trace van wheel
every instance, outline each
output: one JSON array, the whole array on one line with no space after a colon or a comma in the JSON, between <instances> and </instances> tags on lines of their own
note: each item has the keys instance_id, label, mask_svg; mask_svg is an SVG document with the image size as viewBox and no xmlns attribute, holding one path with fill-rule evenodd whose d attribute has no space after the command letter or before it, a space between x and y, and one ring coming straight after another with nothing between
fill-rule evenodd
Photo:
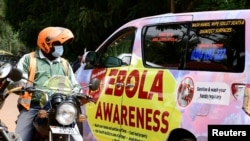
<instances>
[{"instance_id":1,"label":"van wheel","mask_svg":"<svg viewBox=\"0 0 250 141\"><path fill-rule=\"evenodd\" d=\"M185 129L181 128L177 128L177 129L172 130L169 135L166 141L197 141L196 137L189 131Z\"/></svg>"}]
</instances>

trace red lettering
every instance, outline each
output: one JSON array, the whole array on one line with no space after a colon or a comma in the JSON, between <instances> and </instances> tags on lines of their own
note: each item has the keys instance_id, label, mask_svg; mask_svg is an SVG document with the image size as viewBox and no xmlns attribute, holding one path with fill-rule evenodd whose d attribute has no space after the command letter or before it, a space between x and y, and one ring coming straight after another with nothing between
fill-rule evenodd
<instances>
[{"instance_id":1,"label":"red lettering","mask_svg":"<svg viewBox=\"0 0 250 141\"><path fill-rule=\"evenodd\" d=\"M113 123L114 123L118 122L116 123L120 124L119 119L119 110L118 105L115 105L114 114L113 119Z\"/></svg>"},{"instance_id":2,"label":"red lettering","mask_svg":"<svg viewBox=\"0 0 250 141\"><path fill-rule=\"evenodd\" d=\"M138 107L137 110L137 128L141 128L139 127L144 128L144 108L139 109ZM140 125L141 125L141 126L140 127Z\"/></svg>"},{"instance_id":3,"label":"red lettering","mask_svg":"<svg viewBox=\"0 0 250 141\"><path fill-rule=\"evenodd\" d=\"M121 96L123 94L124 88L124 84L127 72L126 70L123 70L119 71L116 81L116 84L122 84L120 86L116 86L115 88L114 95L117 96Z\"/></svg>"},{"instance_id":4,"label":"red lettering","mask_svg":"<svg viewBox=\"0 0 250 141\"><path fill-rule=\"evenodd\" d=\"M163 33L159 33L158 36L173 36L173 33L171 32L161 32Z\"/></svg>"},{"instance_id":5,"label":"red lettering","mask_svg":"<svg viewBox=\"0 0 250 141\"><path fill-rule=\"evenodd\" d=\"M121 106L121 124L124 125L128 125L127 120L127 114L128 114L126 106Z\"/></svg>"},{"instance_id":6,"label":"red lettering","mask_svg":"<svg viewBox=\"0 0 250 141\"><path fill-rule=\"evenodd\" d=\"M135 107L129 107L129 116L128 114L129 120L129 125L133 127L135 126L135 120L134 122L135 118Z\"/></svg>"},{"instance_id":7,"label":"red lettering","mask_svg":"<svg viewBox=\"0 0 250 141\"><path fill-rule=\"evenodd\" d=\"M130 106L126 105L122 105L109 103L102 102L104 103L99 102L97 106L97 110L95 118L97 119L104 120L111 122L111 121L116 124L133 127L144 129L150 131L165 133L169 132L168 131L169 124L167 118L168 120L169 112L167 111L163 111L156 109L151 109L147 108Z\"/></svg>"},{"instance_id":8,"label":"red lettering","mask_svg":"<svg viewBox=\"0 0 250 141\"><path fill-rule=\"evenodd\" d=\"M153 127L153 131L157 132L158 131L159 131L160 126L160 122L159 118L160 112L159 110L156 110L153 115L153 120L156 125L154 126Z\"/></svg>"},{"instance_id":9,"label":"red lettering","mask_svg":"<svg viewBox=\"0 0 250 141\"><path fill-rule=\"evenodd\" d=\"M110 121L111 121L112 116L113 104L112 102L111 104L109 103L106 104L104 101L103 103L104 115L104 119Z\"/></svg>"},{"instance_id":10,"label":"red lettering","mask_svg":"<svg viewBox=\"0 0 250 141\"><path fill-rule=\"evenodd\" d=\"M151 118L152 112L154 110L150 109L146 109L146 113L145 117L146 121L146 128L147 130L151 130L152 128L153 127L149 124L152 122L152 116Z\"/></svg>"},{"instance_id":11,"label":"red lettering","mask_svg":"<svg viewBox=\"0 0 250 141\"><path fill-rule=\"evenodd\" d=\"M134 83L130 80L134 79L135 80L134 84L135 86L130 88L126 88L125 91L128 98L132 98L136 93L137 89L138 89L139 79L140 74L139 74L138 70L133 70L129 75L128 79L127 80L126 84L132 84Z\"/></svg>"},{"instance_id":12,"label":"red lettering","mask_svg":"<svg viewBox=\"0 0 250 141\"><path fill-rule=\"evenodd\" d=\"M147 72L147 70L144 70L142 75L140 84L138 85L140 85L139 90L138 98L143 99L147 99L148 97L148 93L142 89L144 89L145 80Z\"/></svg>"},{"instance_id":13,"label":"red lettering","mask_svg":"<svg viewBox=\"0 0 250 141\"><path fill-rule=\"evenodd\" d=\"M157 71L159 72L155 75L157 76L155 77L152 85L151 88L148 99L152 99L153 95L153 94L157 93L155 94L158 94L158 99L159 101L163 101L163 71Z\"/></svg>"},{"instance_id":14,"label":"red lettering","mask_svg":"<svg viewBox=\"0 0 250 141\"><path fill-rule=\"evenodd\" d=\"M169 116L169 112L165 111L162 113L162 119L161 117L162 121L162 125L165 125L165 127L163 127L159 130L163 133L167 133L168 129L168 125L169 125L167 118Z\"/></svg>"},{"instance_id":15,"label":"red lettering","mask_svg":"<svg viewBox=\"0 0 250 141\"><path fill-rule=\"evenodd\" d=\"M149 80L153 79L153 81L147 82L146 81L148 70L144 70L140 76L140 74L138 70L133 70L128 76L127 71L128 70L111 69L111 70L108 76L108 81L105 92L106 95L111 95L115 96L120 97L124 94L129 98L133 98L137 93L138 95L138 99L149 99L149 100L153 99L153 96L157 95L159 101L163 101L163 78L164 72L163 70L156 72L155 78L153 75L149 75L153 77L148 78ZM150 90L145 90L145 83L152 83Z\"/></svg>"},{"instance_id":16,"label":"red lettering","mask_svg":"<svg viewBox=\"0 0 250 141\"><path fill-rule=\"evenodd\" d=\"M115 77L113 76L116 76L118 72L118 69L111 69L109 76L110 76L109 79L107 88L105 94L110 95L112 95L113 91L113 88L109 88L112 87L110 86L115 87Z\"/></svg>"},{"instance_id":17,"label":"red lettering","mask_svg":"<svg viewBox=\"0 0 250 141\"><path fill-rule=\"evenodd\" d=\"M97 109L95 117L96 119L100 118L102 121L102 113L101 104L102 103L98 102Z\"/></svg>"}]
</instances>

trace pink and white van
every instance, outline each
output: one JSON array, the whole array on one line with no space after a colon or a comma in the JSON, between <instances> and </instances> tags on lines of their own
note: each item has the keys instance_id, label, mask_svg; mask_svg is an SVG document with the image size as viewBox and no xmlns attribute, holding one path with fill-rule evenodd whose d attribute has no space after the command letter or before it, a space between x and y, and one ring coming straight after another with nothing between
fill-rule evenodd
<instances>
[{"instance_id":1,"label":"pink and white van","mask_svg":"<svg viewBox=\"0 0 250 141\"><path fill-rule=\"evenodd\" d=\"M91 79L98 78L101 80L101 87L96 91L86 91L98 102L95 104L91 102L81 109L87 116L87 121L83 123L83 132L84 140L93 141L167 141L188 139L192 140L203 141L219 139L225 139L229 137L240 139L246 137L250 137L250 42L250 10L230 10L228 11L211 11L187 13L169 14L165 14L137 19L127 23L119 28L112 34L100 45L96 51L89 51L84 55L85 61L76 73L76 78L82 86L86 86Z\"/></svg>"}]
</instances>

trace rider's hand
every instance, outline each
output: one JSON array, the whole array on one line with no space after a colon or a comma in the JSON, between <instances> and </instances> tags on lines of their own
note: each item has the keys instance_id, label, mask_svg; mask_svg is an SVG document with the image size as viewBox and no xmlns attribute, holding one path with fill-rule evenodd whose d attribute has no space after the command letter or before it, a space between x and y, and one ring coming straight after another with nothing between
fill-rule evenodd
<instances>
[{"instance_id":1,"label":"rider's hand","mask_svg":"<svg viewBox=\"0 0 250 141\"><path fill-rule=\"evenodd\" d=\"M14 82L10 84L9 84L8 88L9 90L17 87L24 87L25 85L25 83L21 81L16 81L18 82Z\"/></svg>"},{"instance_id":2,"label":"rider's hand","mask_svg":"<svg viewBox=\"0 0 250 141\"><path fill-rule=\"evenodd\" d=\"M20 81L16 81L18 82L14 82L10 84L9 83L8 90L11 92L16 89L21 88L23 88L25 86L24 82ZM18 94L18 93L17 92L17 94Z\"/></svg>"},{"instance_id":3,"label":"rider's hand","mask_svg":"<svg viewBox=\"0 0 250 141\"><path fill-rule=\"evenodd\" d=\"M86 104L91 101L88 100L86 99L82 99L80 100L81 104L82 105ZM90 98L92 98L92 96L90 95L87 96Z\"/></svg>"},{"instance_id":4,"label":"rider's hand","mask_svg":"<svg viewBox=\"0 0 250 141\"><path fill-rule=\"evenodd\" d=\"M39 118L46 118L47 117L47 113L46 110L39 110L37 114Z\"/></svg>"}]
</instances>

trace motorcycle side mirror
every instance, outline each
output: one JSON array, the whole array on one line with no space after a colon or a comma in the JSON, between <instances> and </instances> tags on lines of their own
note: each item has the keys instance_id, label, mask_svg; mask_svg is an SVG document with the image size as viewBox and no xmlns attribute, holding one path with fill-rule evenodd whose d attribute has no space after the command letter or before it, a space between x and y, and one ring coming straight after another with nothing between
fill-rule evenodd
<instances>
[{"instance_id":1,"label":"motorcycle side mirror","mask_svg":"<svg viewBox=\"0 0 250 141\"><path fill-rule=\"evenodd\" d=\"M17 68L13 67L9 75L7 76L13 81L18 81L22 79L22 74L21 70L20 70Z\"/></svg>"},{"instance_id":2,"label":"motorcycle side mirror","mask_svg":"<svg viewBox=\"0 0 250 141\"><path fill-rule=\"evenodd\" d=\"M6 63L0 67L0 79L3 79L8 77L9 78L13 81L18 81L22 79L22 73L19 69L14 67L9 63Z\"/></svg>"},{"instance_id":3,"label":"motorcycle side mirror","mask_svg":"<svg viewBox=\"0 0 250 141\"><path fill-rule=\"evenodd\" d=\"M100 80L98 78L94 78L92 79L91 79L89 84L89 88L94 91L98 89L100 85Z\"/></svg>"},{"instance_id":4,"label":"motorcycle side mirror","mask_svg":"<svg viewBox=\"0 0 250 141\"><path fill-rule=\"evenodd\" d=\"M0 78L2 79L8 77L8 76L10 73L12 69L12 68L11 64L7 63L6 63L2 65L1 64L0 71Z\"/></svg>"}]
</instances>

